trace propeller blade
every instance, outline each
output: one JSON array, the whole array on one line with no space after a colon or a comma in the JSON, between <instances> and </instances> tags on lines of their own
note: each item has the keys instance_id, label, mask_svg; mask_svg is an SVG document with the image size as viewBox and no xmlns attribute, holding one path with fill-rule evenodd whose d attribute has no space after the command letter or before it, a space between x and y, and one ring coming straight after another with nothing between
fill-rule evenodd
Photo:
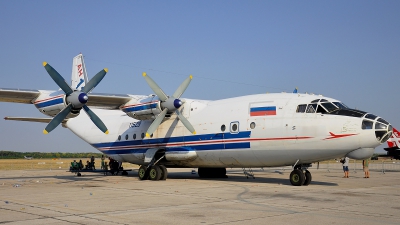
<instances>
[{"instance_id":1,"label":"propeller blade","mask_svg":"<svg viewBox=\"0 0 400 225\"><path fill-rule=\"evenodd\" d=\"M163 120L168 110L169 109L164 109L157 117L153 122L148 129L146 133L146 137L150 137L151 133L152 135L155 130L156 130Z\"/></svg>"},{"instance_id":2,"label":"propeller blade","mask_svg":"<svg viewBox=\"0 0 400 225\"><path fill-rule=\"evenodd\" d=\"M108 129L98 116L91 110L90 109L90 108L85 105L83 105L83 108L87 114L93 122L103 133L107 134L109 133Z\"/></svg>"},{"instance_id":3,"label":"propeller blade","mask_svg":"<svg viewBox=\"0 0 400 225\"><path fill-rule=\"evenodd\" d=\"M82 92L89 93L97 86L104 77L108 71L107 67L106 69L105 67L104 69L97 73L82 89Z\"/></svg>"},{"instance_id":4,"label":"propeller blade","mask_svg":"<svg viewBox=\"0 0 400 225\"><path fill-rule=\"evenodd\" d=\"M165 101L169 98L167 96L159 86L144 72L143 71L143 76L150 87L159 98L161 101Z\"/></svg>"},{"instance_id":5,"label":"propeller blade","mask_svg":"<svg viewBox=\"0 0 400 225\"><path fill-rule=\"evenodd\" d=\"M188 120L181 114L180 114L179 110L176 110L176 114L177 114L179 119L182 123L192 134L196 134L196 132L194 128Z\"/></svg>"},{"instance_id":6,"label":"propeller blade","mask_svg":"<svg viewBox=\"0 0 400 225\"><path fill-rule=\"evenodd\" d=\"M63 77L51 66L46 62L43 62L43 65L48 73L55 82L65 93L67 95L71 94L73 91L70 86L66 83Z\"/></svg>"},{"instance_id":7,"label":"propeller blade","mask_svg":"<svg viewBox=\"0 0 400 225\"><path fill-rule=\"evenodd\" d=\"M192 75L191 75L186 79L185 79L175 92L172 96L176 99L179 99L184 92L186 90L192 79Z\"/></svg>"},{"instance_id":8,"label":"propeller blade","mask_svg":"<svg viewBox=\"0 0 400 225\"><path fill-rule=\"evenodd\" d=\"M71 109L72 105L70 104L66 107L55 116L46 127L43 131L44 134L47 134L56 128L67 116L71 111Z\"/></svg>"}]
</instances>

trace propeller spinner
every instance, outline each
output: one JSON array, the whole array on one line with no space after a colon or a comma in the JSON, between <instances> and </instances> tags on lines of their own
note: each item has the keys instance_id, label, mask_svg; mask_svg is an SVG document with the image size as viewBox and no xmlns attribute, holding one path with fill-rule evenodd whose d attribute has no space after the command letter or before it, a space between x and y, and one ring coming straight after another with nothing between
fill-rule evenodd
<instances>
[{"instance_id":1,"label":"propeller spinner","mask_svg":"<svg viewBox=\"0 0 400 225\"><path fill-rule=\"evenodd\" d=\"M82 90L83 91L74 90L68 85L60 74L52 67L46 62L43 62L43 65L50 76L60 88L64 91L66 96L66 100L68 105L53 118L43 131L44 134L47 134L57 127L68 115L72 109L80 111L83 108L93 122L103 133L108 134L109 132L105 125L97 115L86 106L86 104L89 98L88 98L87 94L91 92L99 83L104 77L109 70L106 68L97 73L86 85Z\"/></svg>"},{"instance_id":2,"label":"propeller spinner","mask_svg":"<svg viewBox=\"0 0 400 225\"><path fill-rule=\"evenodd\" d=\"M182 123L191 133L196 134L195 130L189 121L180 113L178 109L183 105L183 102L179 99L184 92L187 88L192 78L192 74L182 83L171 97L166 95L160 87L144 72L143 76L150 87L158 97L161 102L161 106L163 110L156 118L153 122L148 129L146 133L146 137L150 137L152 133L156 130L163 120L168 112L175 112Z\"/></svg>"}]
</instances>

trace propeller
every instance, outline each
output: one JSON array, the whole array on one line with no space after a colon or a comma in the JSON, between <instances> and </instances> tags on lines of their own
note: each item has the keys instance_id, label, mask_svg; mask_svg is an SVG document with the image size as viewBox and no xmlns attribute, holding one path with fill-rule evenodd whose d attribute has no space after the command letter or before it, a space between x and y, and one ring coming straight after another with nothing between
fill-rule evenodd
<instances>
[{"instance_id":1,"label":"propeller","mask_svg":"<svg viewBox=\"0 0 400 225\"><path fill-rule=\"evenodd\" d=\"M163 120L168 112L171 113L175 112L182 123L191 133L196 134L194 127L191 124L178 110L184 103L179 99L187 88L190 83L192 79L192 74L186 79L182 83L171 97L166 95L160 87L144 72L143 76L150 87L158 97L161 102L161 107L163 110L156 118L152 123L148 129L146 133L146 137L150 137L152 133L156 130Z\"/></svg>"},{"instance_id":2,"label":"propeller","mask_svg":"<svg viewBox=\"0 0 400 225\"><path fill-rule=\"evenodd\" d=\"M47 134L57 127L68 115L72 110L79 110L79 111L83 108L84 110L93 122L103 133L108 134L109 132L106 126L101 120L86 104L89 98L87 94L91 92L99 83L104 77L109 70L106 68L97 73L86 85L81 91L74 90L68 85L60 74L51 66L47 62L43 62L44 67L50 76L55 82L64 92L66 96L66 101L68 105L55 116L46 127L43 131L44 134Z\"/></svg>"}]
</instances>

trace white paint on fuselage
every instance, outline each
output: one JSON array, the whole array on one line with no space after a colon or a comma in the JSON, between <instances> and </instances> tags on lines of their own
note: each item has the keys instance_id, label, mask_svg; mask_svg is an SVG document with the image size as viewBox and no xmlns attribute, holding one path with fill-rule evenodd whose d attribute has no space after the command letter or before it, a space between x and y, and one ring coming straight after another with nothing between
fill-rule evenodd
<instances>
[{"instance_id":1,"label":"white paint on fuselage","mask_svg":"<svg viewBox=\"0 0 400 225\"><path fill-rule=\"evenodd\" d=\"M309 163L341 157L354 150L362 148L374 148L381 144L376 139L373 129L365 130L361 129L362 118L355 117L331 115L318 113L296 113L296 109L299 104L309 104L312 100L323 98L333 102L339 102L334 99L314 95L302 94L264 94L239 97L214 101L208 101L184 99L185 103L180 110L194 127L198 136L205 134L222 134L221 125L227 126L225 132L229 132L231 123L238 122L239 126L239 132L252 132L248 139L251 148L206 150L196 151L198 156L195 160L186 162L175 162L176 166L199 167L213 166L218 167L260 167L293 165L299 159L299 163ZM127 134L129 142L133 140L133 135L136 134L136 140L142 140L141 135L145 134L152 121L141 121L140 127L129 127L130 123L139 122L119 110L112 110L92 109L101 118L110 131L108 135L103 134L90 120L84 113L75 118L71 119L67 122L67 127L82 139L91 144L115 142L124 142ZM151 139L170 137L193 136L176 118L174 114L169 119L163 122L156 131ZM258 103L276 106L276 115L266 116L250 116L250 106ZM118 160L125 161L137 164L143 164L144 156L142 152L137 154L117 154L109 155ZM351 136L332 138L330 132L336 135L352 134ZM249 128L252 121L257 125L254 129ZM122 140L117 140L120 134Z\"/></svg>"}]
</instances>

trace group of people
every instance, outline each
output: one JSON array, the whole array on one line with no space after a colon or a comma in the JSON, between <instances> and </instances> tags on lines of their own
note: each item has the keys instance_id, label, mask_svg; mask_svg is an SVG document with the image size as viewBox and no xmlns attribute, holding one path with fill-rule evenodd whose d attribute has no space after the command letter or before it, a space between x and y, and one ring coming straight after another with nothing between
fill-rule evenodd
<instances>
[{"instance_id":1,"label":"group of people","mask_svg":"<svg viewBox=\"0 0 400 225\"><path fill-rule=\"evenodd\" d=\"M340 160L340 161L343 165L344 177L342 178L349 178L349 158L347 157L345 157ZM369 168L370 158L366 159L364 159L362 163L363 164L364 178L368 178L370 177Z\"/></svg>"},{"instance_id":2,"label":"group of people","mask_svg":"<svg viewBox=\"0 0 400 225\"><path fill-rule=\"evenodd\" d=\"M87 170L95 170L95 157L93 156L91 156L90 161L88 159L84 168L83 164L81 159L78 163L75 159L72 163L71 161L71 170L81 170L85 168ZM108 165L106 161L105 163L105 157L106 156L102 155L101 160L101 169L104 170L108 170L108 167L110 167L110 170L117 170L118 172L118 169L122 168L121 166L122 162L119 162L109 157L109 163Z\"/></svg>"}]
</instances>

